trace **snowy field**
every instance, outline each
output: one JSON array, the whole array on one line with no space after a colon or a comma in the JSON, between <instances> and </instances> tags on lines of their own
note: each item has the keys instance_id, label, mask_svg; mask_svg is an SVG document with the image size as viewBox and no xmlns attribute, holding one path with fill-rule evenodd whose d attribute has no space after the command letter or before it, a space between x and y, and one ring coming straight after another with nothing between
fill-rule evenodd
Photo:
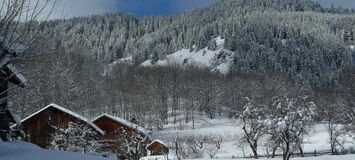
<instances>
[{"instance_id":1,"label":"snowy field","mask_svg":"<svg viewBox=\"0 0 355 160\"><path fill-rule=\"evenodd\" d=\"M174 125L172 124L166 125L164 131L155 132L153 136L159 138L169 145L174 147L174 141L176 137L183 139L190 137L223 137L223 142L221 146L221 149L217 152L216 157L220 157L218 159L237 157L249 157L252 153L248 145L240 143L239 142L243 134L241 124L238 120L234 120L225 118L217 118L212 120L207 118L203 118L206 116L201 116L196 118L195 127L197 129L192 129L192 122L185 124L183 122L179 122ZM319 152L326 151L330 150L330 146L328 142L329 137L324 125L318 124L311 130L309 134L304 137L305 143L303 144L304 152L313 153L316 149L317 153ZM259 148L258 153L261 155L266 155L266 146L267 142L266 138L259 140ZM346 136L343 140L344 140L344 147L348 149L351 148L355 148L354 140L350 136ZM329 157L325 156L321 157L315 158L315 160L322 159L334 159L334 157ZM205 159L209 159L207 155L204 155ZM346 159L350 156L342 156ZM350 159L355 159L354 157Z\"/></svg>"},{"instance_id":2,"label":"snowy field","mask_svg":"<svg viewBox=\"0 0 355 160\"><path fill-rule=\"evenodd\" d=\"M355 155L345 155L341 156L321 156L315 157L299 158L292 158L292 160L355 160ZM216 159L209 159L212 160L247 160L245 159L227 159L220 158ZM282 158L273 158L275 159L271 159L274 160L282 160ZM203 159L193 159L196 160L205 160ZM259 158L262 159L264 158Z\"/></svg>"},{"instance_id":3,"label":"snowy field","mask_svg":"<svg viewBox=\"0 0 355 160\"><path fill-rule=\"evenodd\" d=\"M105 157L89 155L78 153L61 151L49 150L43 149L35 145L29 143L18 141L15 141L11 142L0 142L0 160L116 160L116 158L114 157L105 158Z\"/></svg>"},{"instance_id":4,"label":"snowy field","mask_svg":"<svg viewBox=\"0 0 355 160\"><path fill-rule=\"evenodd\" d=\"M247 145L241 145L238 141L243 134L242 132L240 123L236 120L221 118L211 120L207 118L202 118L206 116L197 117L195 125L196 129L192 129L192 122L185 124L181 123L182 118L177 125L170 124L165 126L165 130L159 132L155 132L153 136L159 138L169 145L173 147L175 137L183 138L186 137L201 137L205 136L212 137L223 137L223 142L220 149L216 155L216 160L241 160L246 158L231 158L234 157L240 157L249 156L251 152ZM71 152L48 150L43 149L32 144L16 141L14 142L0 142L0 160L80 160L116 160L115 156L108 158ZM328 143L328 136L324 126L322 125L316 125L309 135L305 137L305 141L304 148L305 152L312 152L315 150L320 151L329 150L330 146ZM343 156L322 156L302 158L291 158L295 160L355 160L355 155L345 155ZM263 138L260 142L259 155L266 155L264 143L267 141ZM345 147L347 148L354 147L353 140L349 137L345 137ZM203 158L194 160L200 160L211 159L206 154ZM281 158L275 158L275 160L281 160Z\"/></svg>"}]
</instances>

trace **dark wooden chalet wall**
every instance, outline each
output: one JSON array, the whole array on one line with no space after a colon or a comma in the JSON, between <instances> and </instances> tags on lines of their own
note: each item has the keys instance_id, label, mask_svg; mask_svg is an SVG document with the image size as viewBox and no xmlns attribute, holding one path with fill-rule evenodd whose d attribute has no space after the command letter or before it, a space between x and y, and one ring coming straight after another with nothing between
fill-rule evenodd
<instances>
[{"instance_id":1,"label":"dark wooden chalet wall","mask_svg":"<svg viewBox=\"0 0 355 160\"><path fill-rule=\"evenodd\" d=\"M40 146L40 147L47 148L52 140L52 138L55 133L55 127L63 128L67 128L69 123L69 122L73 122L77 124L83 125L87 125L87 122L84 121L58 109L53 107L50 107L31 117L22 123L23 130L24 130L27 135L27 141L36 144Z\"/></svg>"},{"instance_id":2,"label":"dark wooden chalet wall","mask_svg":"<svg viewBox=\"0 0 355 160\"><path fill-rule=\"evenodd\" d=\"M102 150L110 153L115 154L120 158L124 159L124 153L125 155L127 149L125 145L127 139L129 141L133 134L139 134L142 138L148 133L143 133L139 131L136 130L136 129L123 124L108 117L104 116L100 117L92 122L102 130L105 131L105 135L103 135L99 138L104 145L103 149ZM148 138L144 143L143 149L145 150L145 146L151 142ZM146 151L143 152L146 153Z\"/></svg>"},{"instance_id":3,"label":"dark wooden chalet wall","mask_svg":"<svg viewBox=\"0 0 355 160\"><path fill-rule=\"evenodd\" d=\"M157 141L153 141L152 143L147 146L147 150L151 151L150 152L151 157L152 156L161 155L168 155L169 153L169 148L163 144Z\"/></svg>"},{"instance_id":4,"label":"dark wooden chalet wall","mask_svg":"<svg viewBox=\"0 0 355 160\"><path fill-rule=\"evenodd\" d=\"M122 124L111 119L111 118L106 117L102 117L92 122L96 125L106 133L104 137L110 137L121 133L122 134L124 133L122 132L127 132L129 136L131 136L133 132L133 129Z\"/></svg>"}]
</instances>

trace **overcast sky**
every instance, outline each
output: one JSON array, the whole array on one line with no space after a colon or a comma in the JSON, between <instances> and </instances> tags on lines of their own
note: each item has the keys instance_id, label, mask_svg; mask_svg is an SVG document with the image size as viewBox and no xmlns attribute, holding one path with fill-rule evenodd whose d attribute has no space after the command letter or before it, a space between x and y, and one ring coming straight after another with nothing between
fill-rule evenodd
<instances>
[{"instance_id":1,"label":"overcast sky","mask_svg":"<svg viewBox=\"0 0 355 160\"><path fill-rule=\"evenodd\" d=\"M319 2L324 6L326 7L330 7L333 3L336 6L340 6L346 8L355 8L355 0L315 0Z\"/></svg>"},{"instance_id":2,"label":"overcast sky","mask_svg":"<svg viewBox=\"0 0 355 160\"><path fill-rule=\"evenodd\" d=\"M118 4L118 0L57 0L54 2L56 2L55 6L54 13L52 13L52 18L68 18L82 16L97 14L101 14L107 12L112 12L117 11Z\"/></svg>"},{"instance_id":3,"label":"overcast sky","mask_svg":"<svg viewBox=\"0 0 355 160\"><path fill-rule=\"evenodd\" d=\"M217 2L217 0L117 0L118 2L118 9L119 11L132 13L139 16L161 15L167 15L173 13L181 13L181 12L193 10L193 9L202 7L207 6L215 2Z\"/></svg>"},{"instance_id":4,"label":"overcast sky","mask_svg":"<svg viewBox=\"0 0 355 160\"><path fill-rule=\"evenodd\" d=\"M67 18L81 16L97 14L101 14L107 12L127 12L139 16L162 15L166 15L188 11L198 8L210 5L218 1L219 0L58 0L58 4L56 5L56 9L53 15L57 18ZM355 0L315 0L328 7L332 4L339 6L350 8L355 8Z\"/></svg>"},{"instance_id":5,"label":"overcast sky","mask_svg":"<svg viewBox=\"0 0 355 160\"><path fill-rule=\"evenodd\" d=\"M59 18L67 18L81 16L97 14L101 14L107 12L125 12L140 16L162 15L166 15L188 11L198 8L207 6L219 0L57 0L55 12L52 17Z\"/></svg>"}]
</instances>

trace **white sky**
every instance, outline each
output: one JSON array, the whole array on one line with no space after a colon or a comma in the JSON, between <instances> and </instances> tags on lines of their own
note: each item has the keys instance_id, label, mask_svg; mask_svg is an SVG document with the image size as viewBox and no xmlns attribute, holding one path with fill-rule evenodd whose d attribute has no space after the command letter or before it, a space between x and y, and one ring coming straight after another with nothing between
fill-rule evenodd
<instances>
[{"instance_id":1,"label":"white sky","mask_svg":"<svg viewBox=\"0 0 355 160\"><path fill-rule=\"evenodd\" d=\"M115 11L118 4L117 0L57 0L55 9L53 15L52 13L52 18L67 18L97 14L101 14L107 12L111 12Z\"/></svg>"},{"instance_id":2,"label":"white sky","mask_svg":"<svg viewBox=\"0 0 355 160\"><path fill-rule=\"evenodd\" d=\"M51 16L51 19L58 18L68 18L82 16L92 15L97 14L101 14L107 12L116 12L120 10L120 0L56 0L57 2L54 12ZM319 2L324 6L328 7L332 4L335 4L335 6L340 6L348 8L355 8L355 0L314 0ZM179 8L183 7L188 8L199 6L199 4L183 4L183 3L190 2L186 0L179 0L182 4L179 4L181 3L176 4L176 7ZM145 1L149 4L149 0L129 0L133 2L136 1ZM201 1L196 1L196 3L201 3ZM132 7L136 7L138 6L134 6Z\"/></svg>"},{"instance_id":3,"label":"white sky","mask_svg":"<svg viewBox=\"0 0 355 160\"><path fill-rule=\"evenodd\" d=\"M324 6L326 7L330 7L333 3L336 6L340 6L346 8L355 8L355 0L314 0L320 3Z\"/></svg>"}]
</instances>

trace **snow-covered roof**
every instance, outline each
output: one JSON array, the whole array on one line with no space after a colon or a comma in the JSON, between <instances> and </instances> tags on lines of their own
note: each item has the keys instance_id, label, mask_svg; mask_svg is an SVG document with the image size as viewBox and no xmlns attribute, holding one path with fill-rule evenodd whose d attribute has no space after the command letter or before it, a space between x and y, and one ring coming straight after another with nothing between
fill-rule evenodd
<instances>
[{"instance_id":1,"label":"snow-covered roof","mask_svg":"<svg viewBox=\"0 0 355 160\"><path fill-rule=\"evenodd\" d=\"M13 54L15 54L12 56L18 56L23 53L26 49L26 46L20 43L16 43L10 42L9 41L4 38L6 37L0 36L0 42L2 45L0 46L5 47L2 49L6 49Z\"/></svg>"},{"instance_id":2,"label":"snow-covered roof","mask_svg":"<svg viewBox=\"0 0 355 160\"><path fill-rule=\"evenodd\" d=\"M24 86L23 87L27 85L27 80L23 75L19 73L15 66L11 65L13 64L9 64L5 67L7 67L11 74L15 75L14 76L17 80L20 86Z\"/></svg>"},{"instance_id":3,"label":"snow-covered roof","mask_svg":"<svg viewBox=\"0 0 355 160\"><path fill-rule=\"evenodd\" d=\"M165 143L158 139L157 139L153 141L145 147L147 148L145 149L148 149L148 147L155 143L159 143L165 146L166 147L168 147Z\"/></svg>"},{"instance_id":4,"label":"snow-covered roof","mask_svg":"<svg viewBox=\"0 0 355 160\"><path fill-rule=\"evenodd\" d=\"M2 68L10 63L11 59L11 56L10 55L6 55L2 57L1 56L0 63L0 68ZM0 51L0 53L1 52L3 51ZM1 55L3 53L0 54Z\"/></svg>"},{"instance_id":5,"label":"snow-covered roof","mask_svg":"<svg viewBox=\"0 0 355 160\"><path fill-rule=\"evenodd\" d=\"M106 113L105 113L101 115L92 120L93 123L98 120L105 117L122 124L128 127L136 129L140 132L145 133L149 133L147 132L149 131L144 128L126 120L122 118L112 116Z\"/></svg>"},{"instance_id":6,"label":"snow-covered roof","mask_svg":"<svg viewBox=\"0 0 355 160\"><path fill-rule=\"evenodd\" d=\"M57 109L68 114L81 120L87 123L100 133L103 135L104 133L104 131L102 130L97 126L90 121L86 118L78 114L63 107L53 103L49 105L36 112L22 120L21 121L22 124L24 122L36 115L47 109L52 107L53 108Z\"/></svg>"},{"instance_id":7,"label":"snow-covered roof","mask_svg":"<svg viewBox=\"0 0 355 160\"><path fill-rule=\"evenodd\" d=\"M14 56L19 56L19 54L22 54L26 49L26 48L23 44L17 43L12 44L9 48L10 52L12 52L17 55Z\"/></svg>"}]
</instances>

